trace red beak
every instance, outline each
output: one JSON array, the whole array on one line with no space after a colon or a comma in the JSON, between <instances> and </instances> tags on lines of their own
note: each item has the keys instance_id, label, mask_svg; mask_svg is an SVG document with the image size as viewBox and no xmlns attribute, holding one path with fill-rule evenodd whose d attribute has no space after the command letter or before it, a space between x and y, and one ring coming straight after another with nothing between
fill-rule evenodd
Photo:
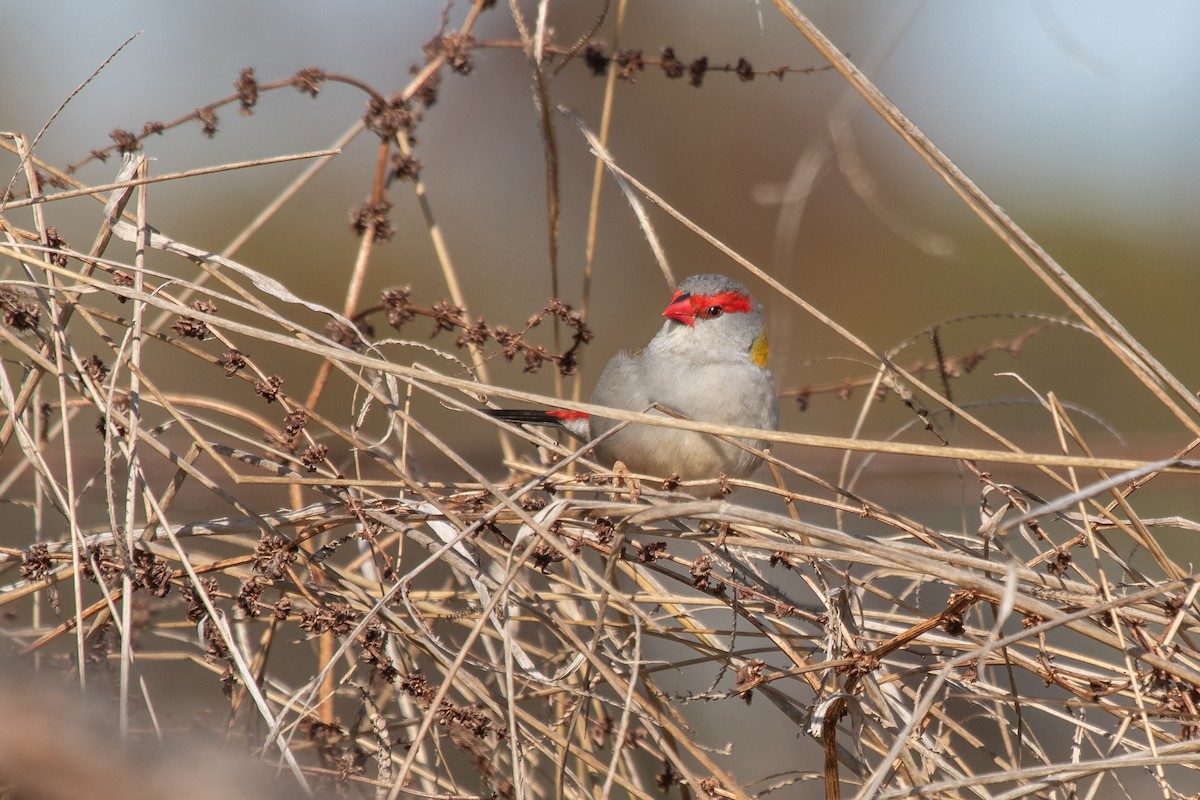
<instances>
[{"instance_id":1,"label":"red beak","mask_svg":"<svg viewBox=\"0 0 1200 800\"><path fill-rule=\"evenodd\" d=\"M662 313L664 317L686 325L690 327L694 325L695 319L695 310L691 301L692 297L691 293L681 292L676 294L672 301Z\"/></svg>"}]
</instances>

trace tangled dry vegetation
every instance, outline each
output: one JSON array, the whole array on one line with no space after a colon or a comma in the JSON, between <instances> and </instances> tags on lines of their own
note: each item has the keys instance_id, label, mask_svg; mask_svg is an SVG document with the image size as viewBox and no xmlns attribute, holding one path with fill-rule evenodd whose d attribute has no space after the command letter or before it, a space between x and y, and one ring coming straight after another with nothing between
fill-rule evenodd
<instances>
[{"instance_id":1,"label":"tangled dry vegetation","mask_svg":"<svg viewBox=\"0 0 1200 800\"><path fill-rule=\"evenodd\" d=\"M760 483L690 485L605 471L568 445L510 429L557 454L543 466L510 457L507 481L447 443L419 409L445 406L485 427L480 398L559 403L489 384L485 364L496 357L570 373L590 333L577 311L555 299L509 328L472 320L446 261L448 299L419 298L400 286L375 299L359 296L376 244L388 234L388 178L428 206L410 139L446 70L470 71L478 2L455 31L436 36L407 87L387 97L366 87L368 114L358 130L380 137L380 168L369 202L353 216L362 245L342 310L326 309L226 254L207 253L155 228L154 177L140 151L142 137L191 122L213 130L223 102L252 109L262 91L291 87L314 94L325 80L355 81L311 69L269 86L243 71L236 95L175 122L112 135L122 159L110 183L86 185L40 160L25 136L4 140L16 178L3 208L1 495L18 509L0 543L4 642L22 661L115 696L122 731L169 736L181 685L224 707L226 731L306 791L380 797L1120 797L1149 782L1165 798L1196 791L1200 682L1196 576L1158 545L1159 525L1196 531L1195 521L1138 507L1168 473L1190 473L1200 417L1197 399L922 137L913 143L1070 310L1069 322L1040 320L1000 348L1012 350L1047 323L1089 330L1179 420L1179 450L1154 463L1094 457L1070 410L1048 396L1043 408L1062 450L1029 454L952 402L947 386L995 349L915 364L873 350L750 263L741 266L874 359L879 369L839 387L900 396L919 423L905 442L780 433ZM977 492L979 517L954 529L922 523L855 491L852 476L818 478L780 456L792 444L955 461ZM710 66L585 46L539 49L522 19L544 123L551 126L550 65L572 53L613 81L653 63L699 82ZM804 18L777 5L883 116L903 128L904 120ZM68 244L55 232L56 201L82 194L96 199L94 241ZM980 450L937 441L930 414L949 410L992 442ZM606 155L600 138L593 149L633 202L669 206ZM445 455L458 478L434 482L408 456L416 441ZM283 351L318 377L294 387L271 366ZM443 352L443 369L412 365L406 339ZM352 402L336 414L318 402L334 384L352 388ZM199 374L228 388L224 396L200 397L183 378ZM764 771L746 757L771 746L788 755ZM755 75L745 58L730 70L744 81ZM803 400L838 386L789 390Z\"/></svg>"}]
</instances>

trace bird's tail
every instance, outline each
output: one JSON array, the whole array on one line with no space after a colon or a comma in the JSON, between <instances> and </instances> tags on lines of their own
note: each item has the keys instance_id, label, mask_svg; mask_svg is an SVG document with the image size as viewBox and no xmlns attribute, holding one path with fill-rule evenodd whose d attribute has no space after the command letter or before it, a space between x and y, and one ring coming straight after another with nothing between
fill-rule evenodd
<instances>
[{"instance_id":1,"label":"bird's tail","mask_svg":"<svg viewBox=\"0 0 1200 800\"><path fill-rule=\"evenodd\" d=\"M547 426L563 428L575 436L584 439L589 437L589 414L565 410L509 409L485 409L483 412L494 418L513 424Z\"/></svg>"}]
</instances>

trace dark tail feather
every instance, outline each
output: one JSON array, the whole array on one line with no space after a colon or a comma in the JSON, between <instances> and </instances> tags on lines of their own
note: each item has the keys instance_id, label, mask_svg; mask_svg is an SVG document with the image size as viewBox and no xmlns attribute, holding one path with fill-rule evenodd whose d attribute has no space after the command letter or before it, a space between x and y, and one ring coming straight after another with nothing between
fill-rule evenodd
<instances>
[{"instance_id":1,"label":"dark tail feather","mask_svg":"<svg viewBox=\"0 0 1200 800\"><path fill-rule=\"evenodd\" d=\"M589 438L589 417L586 413L560 410L510 409L483 409L485 413L494 418L514 424L561 427L577 438L584 439Z\"/></svg>"},{"instance_id":2,"label":"dark tail feather","mask_svg":"<svg viewBox=\"0 0 1200 800\"><path fill-rule=\"evenodd\" d=\"M484 413L494 418L514 424L540 425L547 426L561 426L563 420L550 411L533 409L483 409Z\"/></svg>"}]
</instances>

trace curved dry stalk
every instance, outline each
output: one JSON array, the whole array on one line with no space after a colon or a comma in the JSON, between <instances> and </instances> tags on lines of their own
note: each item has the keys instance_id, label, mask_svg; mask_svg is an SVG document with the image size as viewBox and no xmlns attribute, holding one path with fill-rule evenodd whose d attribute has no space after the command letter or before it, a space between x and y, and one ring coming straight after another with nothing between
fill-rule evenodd
<instances>
[{"instance_id":1,"label":"curved dry stalk","mask_svg":"<svg viewBox=\"0 0 1200 800\"><path fill-rule=\"evenodd\" d=\"M694 796L755 797L823 779L828 791L865 797L1042 795L1055 790L1099 795L1127 771L1145 770L1170 791L1194 793L1200 710L1200 582L1170 530L1185 534L1200 525L1163 484L1195 480L1194 436L1166 459L1094 452L1072 404L1027 386L1050 453L1015 446L1011 430L985 424L978 404L953 402L947 358L925 371L895 367L900 348L879 352L675 211L603 152L613 101L611 77L599 136L584 135L636 207L647 198L867 354L872 365L855 378L911 400L912 422L924 422L913 392L972 423L990 447L930 445L872 433L865 423L848 437L759 431L605 408L501 386L471 369L495 357L471 340L472 367L432 344L334 330L386 315L385 305L363 311L360 290L376 265L366 239L338 310L305 298L254 268L154 231L154 183L130 160L110 183L66 189L73 196L110 192L91 249L76 251L49 236L58 206L41 196L26 143L16 143L30 187L26 230L3 218L0 257L15 268L0 279L0 495L29 503L0 548L0 598L6 638L28 657L67 665L96 692L112 669L121 727L169 735L175 698L155 673L195 685L233 739L284 763L296 785L357 790L378 798L459 793L468 785L507 796L659 796L681 784ZM587 443L557 443L535 432L504 427L480 412L489 396L610 416L618 421L770 441L771 478L682 482L592 464ZM1169 396L1171 380L1081 301L1094 322L1082 324ZM793 764L827 766L745 775L767 729L786 731ZM451 57L486 3L478 2L403 90L411 100ZM952 526L934 508L879 493L877 474L937 499L952 491L964 499ZM520 463L513 447L503 464L477 446L504 430L545 451L546 463ZM548 3L524 39L549 98ZM856 474L838 483L812 449L869 454ZM905 472L929 457L953 461L959 474L920 486ZM446 252L438 256L454 304L466 296ZM105 255L111 233L137 246L128 262ZM436 250L443 235L424 206ZM942 380L938 391L918 379L932 371ZM137 187L136 216L121 213ZM294 374L323 376L298 388Z\"/></svg>"}]
</instances>

